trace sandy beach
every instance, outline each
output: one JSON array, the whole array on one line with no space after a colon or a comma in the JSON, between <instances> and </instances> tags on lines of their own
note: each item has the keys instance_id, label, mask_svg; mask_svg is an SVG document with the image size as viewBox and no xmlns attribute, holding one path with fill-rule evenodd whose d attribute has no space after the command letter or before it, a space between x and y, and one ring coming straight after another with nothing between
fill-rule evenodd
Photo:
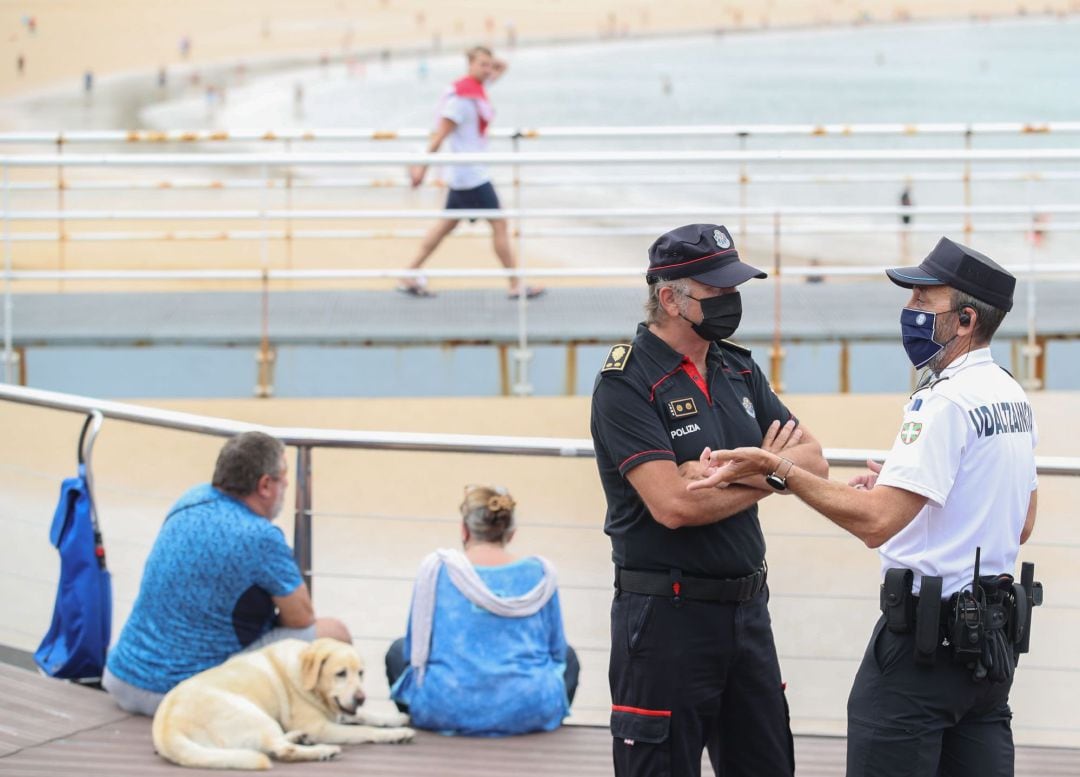
<instances>
[{"instance_id":1,"label":"sandy beach","mask_svg":"<svg viewBox=\"0 0 1080 777\"><path fill-rule=\"evenodd\" d=\"M513 47L545 46L557 40L594 41L703 32L903 23L908 20L989 18L1080 12L1078 0L1051 0L1034 6L1013 0L901 0L890 2L789 0L709 2L694 0L621 4L592 0L465 2L453 5L409 0L313 0L302 5L284 0L174 3L126 0L32 0L19 4L5 3L0 28L9 60L0 67L0 130L48 128L134 128L143 106L179 92L196 98L211 84L229 85L277 70L378 61L384 54L395 57L437 52L453 54L476 42L486 43L513 59ZM130 269L403 267L414 253L419 238L271 241L266 249L257 241L44 241L15 244L14 264L17 269ZM18 195L15 207L28 209L251 208L261 207L376 208L439 209L443 199L442 190L341 189L296 195L228 192L123 192L65 191ZM110 222L18 222L12 229L31 232L74 232L146 230L259 230L258 221ZM485 224L472 233L446 242L431 261L430 268L494 268ZM566 267L578 246L574 239L529 240L524 248L529 267ZM613 238L604 260L623 267L637 261L649 238ZM868 246L885 261L900 260L895 235L859 237L860 250ZM814 255L813 239L787 239L785 261L801 262ZM63 172L65 180L132 177L132 172L96 168ZM145 282L67 284L80 290L159 289ZM386 220L346 226L423 230L427 222ZM58 180L59 169L13 172L13 180ZM773 251L767 235L742 244L765 262ZM498 284L500 280L439 280L445 287ZM59 283L19 283L18 291L57 290ZM93 101L83 98L86 73L94 74ZM304 228L341 228L341 222L306 222ZM52 150L39 146L7 147L4 152ZM384 288L390 281L353 282L356 286ZM218 282L193 282L191 288L218 288ZM302 288L310 284L295 282L274 288ZM161 171L161 178L181 176L174 171ZM252 288L235 282L229 288Z\"/></svg>"},{"instance_id":2,"label":"sandy beach","mask_svg":"<svg viewBox=\"0 0 1080 777\"><path fill-rule=\"evenodd\" d=\"M97 77L138 70L153 74L163 67L263 60L284 55L339 56L350 51L370 52L401 47L431 46L449 50L479 41L496 46L555 38L606 38L633 35L801 25L836 25L938 18L993 17L1032 13L1060 13L1080 11L1077 0L1046 0L1036 3L1019 0L897 0L888 2L860 0L727 0L721 3L705 0L617 3L606 0L466 0L455 4L404 0L240 0L168 2L155 0L5 0L0 25L5 61L0 61L0 95L8 96L41 88L80 83L87 69ZM24 72L17 73L17 58L23 56Z\"/></svg>"}]
</instances>

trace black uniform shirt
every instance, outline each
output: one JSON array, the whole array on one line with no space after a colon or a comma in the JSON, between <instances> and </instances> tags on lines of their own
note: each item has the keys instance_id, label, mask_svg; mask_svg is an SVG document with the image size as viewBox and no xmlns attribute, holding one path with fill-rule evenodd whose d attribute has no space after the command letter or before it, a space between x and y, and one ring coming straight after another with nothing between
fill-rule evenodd
<instances>
[{"instance_id":1,"label":"black uniform shirt","mask_svg":"<svg viewBox=\"0 0 1080 777\"><path fill-rule=\"evenodd\" d=\"M591 425L599 473L607 500L605 531L612 539L614 563L624 568L665 571L678 568L686 575L726 578L748 575L761 566L766 549L755 506L713 524L671 530L656 521L625 476L632 468L647 461L666 459L678 464L699 458L703 448L722 449L760 445L765 431L774 419L785 422L793 416L773 392L748 350L725 342L711 344L707 357L707 376L700 376L692 363L641 324L628 352L614 347L594 386Z\"/></svg>"}]
</instances>

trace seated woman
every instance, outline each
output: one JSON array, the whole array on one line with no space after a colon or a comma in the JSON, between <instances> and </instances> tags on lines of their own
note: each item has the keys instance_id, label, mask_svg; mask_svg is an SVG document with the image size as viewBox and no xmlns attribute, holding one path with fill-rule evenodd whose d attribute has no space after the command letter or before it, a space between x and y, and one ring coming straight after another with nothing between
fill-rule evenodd
<instances>
[{"instance_id":1,"label":"seated woman","mask_svg":"<svg viewBox=\"0 0 1080 777\"><path fill-rule=\"evenodd\" d=\"M449 734L498 736L557 729L568 712L577 685L578 663L573 650L566 645L553 565L538 555L519 559L505 550L515 532L514 501L504 489L470 485L461 506L464 552L446 549L433 552L422 561L415 586L406 638L395 641L385 659L393 699L411 716L413 726Z\"/></svg>"}]
</instances>

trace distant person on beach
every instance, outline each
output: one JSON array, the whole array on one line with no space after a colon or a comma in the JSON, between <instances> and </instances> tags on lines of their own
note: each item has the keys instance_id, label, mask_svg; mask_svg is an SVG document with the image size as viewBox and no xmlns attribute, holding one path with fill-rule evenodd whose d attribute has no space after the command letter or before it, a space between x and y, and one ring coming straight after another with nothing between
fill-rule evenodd
<instances>
[{"instance_id":1,"label":"distant person on beach","mask_svg":"<svg viewBox=\"0 0 1080 777\"><path fill-rule=\"evenodd\" d=\"M910 253L909 231L912 220L911 214L906 212L902 212L900 218L901 223L900 238L901 255L904 261L907 261ZM913 201L910 186L905 185L901 193L899 201L901 209L909 209L913 207Z\"/></svg>"},{"instance_id":2,"label":"distant person on beach","mask_svg":"<svg viewBox=\"0 0 1080 777\"><path fill-rule=\"evenodd\" d=\"M322 636L352 642L345 624L333 618L316 618L308 589L280 528L272 524L283 505L289 479L283 443L261 432L248 432L228 440L218 455L212 482L191 488L170 510L148 557L135 604L116 644L110 650L102 684L124 711L151 716L166 693L176 684L239 653L289 637L309 641Z\"/></svg>"},{"instance_id":3,"label":"distant person on beach","mask_svg":"<svg viewBox=\"0 0 1080 777\"><path fill-rule=\"evenodd\" d=\"M463 551L442 548L422 560L414 589L406 638L395 641L385 657L392 697L402 711L409 711L414 726L449 734L502 736L557 729L569 712L579 678L578 658L565 639L555 568L541 556L517 557L506 550L516 531L515 501L503 487L467 486L460 509Z\"/></svg>"},{"instance_id":4,"label":"distant person on beach","mask_svg":"<svg viewBox=\"0 0 1080 777\"><path fill-rule=\"evenodd\" d=\"M21 76L25 73L25 56L21 53L17 55L16 62L16 70L18 75Z\"/></svg>"},{"instance_id":5,"label":"distant person on beach","mask_svg":"<svg viewBox=\"0 0 1080 777\"><path fill-rule=\"evenodd\" d=\"M89 97L92 93L94 85L94 76L93 71L88 69L84 72L83 79L83 89L85 97Z\"/></svg>"},{"instance_id":6,"label":"distant person on beach","mask_svg":"<svg viewBox=\"0 0 1080 777\"><path fill-rule=\"evenodd\" d=\"M191 39L189 35L185 35L180 38L178 45L180 57L185 60L189 58L191 50Z\"/></svg>"},{"instance_id":7,"label":"distant person on beach","mask_svg":"<svg viewBox=\"0 0 1080 777\"><path fill-rule=\"evenodd\" d=\"M493 55L489 48L478 46L467 51L468 72L447 90L439 105L439 122L428 145L428 153L435 153L448 138L451 152L475 153L488 151L488 128L495 114L484 87L504 75L508 65ZM500 203L486 167L479 164L449 166L449 190L445 210L499 210ZM418 255L408 267L417 271L461 220L451 218L441 220L424 236ZM507 222L501 218L490 218L495 253L504 267L511 271L517 266L511 249ZM427 288L426 277L402 280L397 290L418 297L434 296ZM427 166L415 166L410 169L412 187L418 187L424 181ZM522 292L519 279L513 276L510 280L510 298L518 298ZM544 293L543 287L531 286L524 291L530 299Z\"/></svg>"}]
</instances>

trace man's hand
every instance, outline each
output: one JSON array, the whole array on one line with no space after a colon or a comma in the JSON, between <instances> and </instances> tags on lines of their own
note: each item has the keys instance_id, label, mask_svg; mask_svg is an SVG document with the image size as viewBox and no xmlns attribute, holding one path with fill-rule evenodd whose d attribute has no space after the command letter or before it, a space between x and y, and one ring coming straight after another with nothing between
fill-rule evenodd
<instances>
[{"instance_id":1,"label":"man's hand","mask_svg":"<svg viewBox=\"0 0 1080 777\"><path fill-rule=\"evenodd\" d=\"M848 481L848 485L859 490L869 490L873 489L876 483L878 476L882 469L883 464L868 459L866 464L869 471L854 477Z\"/></svg>"},{"instance_id":2,"label":"man's hand","mask_svg":"<svg viewBox=\"0 0 1080 777\"><path fill-rule=\"evenodd\" d=\"M409 168L409 174L412 188L416 188L420 186L424 179L427 169L427 167L423 165L416 165Z\"/></svg>"},{"instance_id":3,"label":"man's hand","mask_svg":"<svg viewBox=\"0 0 1080 777\"><path fill-rule=\"evenodd\" d=\"M781 458L772 452L758 448L747 447L730 450L710 451L707 447L702 454L701 461L706 477L694 480L687 484L687 490L691 491L703 488L725 487L731 484L756 475L764 475L774 471L779 464Z\"/></svg>"},{"instance_id":4,"label":"man's hand","mask_svg":"<svg viewBox=\"0 0 1080 777\"><path fill-rule=\"evenodd\" d=\"M791 419L781 426L779 420L774 420L770 425L762 441L761 448L772 453L779 454L785 449L799 444L803 435L802 429L797 427L795 420Z\"/></svg>"}]
</instances>

